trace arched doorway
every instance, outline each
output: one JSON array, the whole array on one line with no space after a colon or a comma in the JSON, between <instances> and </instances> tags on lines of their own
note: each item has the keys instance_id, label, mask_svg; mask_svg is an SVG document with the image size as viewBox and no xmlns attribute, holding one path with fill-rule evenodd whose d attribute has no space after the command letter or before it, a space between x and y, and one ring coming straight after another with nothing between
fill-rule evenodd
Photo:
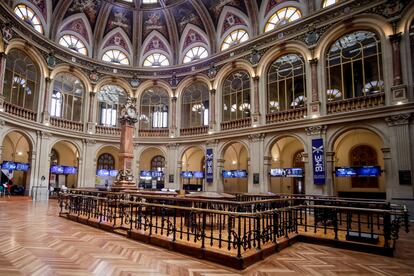
<instances>
[{"instance_id":1,"label":"arched doorway","mask_svg":"<svg viewBox=\"0 0 414 276\"><path fill-rule=\"evenodd\" d=\"M202 149L198 147L190 147L183 153L181 161L182 161L182 171L181 175L182 181L182 188L185 190L197 191L198 190L203 190L205 166L204 164L205 160L205 155Z\"/></svg>"},{"instance_id":2,"label":"arched doorway","mask_svg":"<svg viewBox=\"0 0 414 276\"><path fill-rule=\"evenodd\" d=\"M338 196L345 197L373 198L386 199L386 189L384 173L380 172L380 176L366 176L362 170L371 166L378 167L382 170L384 166L383 154L381 150L383 147L383 141L377 134L372 131L364 129L353 129L342 134L334 141L333 150L335 152L334 159L334 165L336 173L333 174L335 192ZM346 170L350 173L339 173L340 170Z\"/></svg>"},{"instance_id":3,"label":"arched doorway","mask_svg":"<svg viewBox=\"0 0 414 276\"><path fill-rule=\"evenodd\" d=\"M2 143L1 166L1 189L7 189L11 194L22 195L29 195L30 183L31 159L31 153L32 147L29 139L21 133L16 131L12 131L6 135ZM3 186L5 183L8 187Z\"/></svg>"},{"instance_id":4,"label":"arched doorway","mask_svg":"<svg viewBox=\"0 0 414 276\"><path fill-rule=\"evenodd\" d=\"M247 149L243 144L239 142L228 144L223 151L224 167L223 169L224 171L221 176L223 179L223 184L224 192L233 193L248 193L248 180L247 176L248 170L248 164L249 158ZM226 176L224 172L228 172L229 171L240 171L241 173L237 175L232 175ZM244 171L246 173L244 176Z\"/></svg>"},{"instance_id":5,"label":"arched doorway","mask_svg":"<svg viewBox=\"0 0 414 276\"><path fill-rule=\"evenodd\" d=\"M49 186L56 190L58 190L65 187L70 188L76 188L78 185L79 159L79 154L78 150L76 146L70 142L66 141L59 141L53 145L50 154L50 163Z\"/></svg>"},{"instance_id":6,"label":"arched doorway","mask_svg":"<svg viewBox=\"0 0 414 276\"><path fill-rule=\"evenodd\" d=\"M118 171L118 157L119 149L115 147L111 146L105 146L100 149L97 153L96 158L96 172L95 185L103 187L112 186L116 178Z\"/></svg>"},{"instance_id":7,"label":"arched doorway","mask_svg":"<svg viewBox=\"0 0 414 276\"><path fill-rule=\"evenodd\" d=\"M284 137L277 140L270 149L271 163L270 187L270 191L274 193L291 194L305 194L305 189L304 176L305 172L304 153L304 148L302 143L297 138L291 137Z\"/></svg>"},{"instance_id":8,"label":"arched doorway","mask_svg":"<svg viewBox=\"0 0 414 276\"><path fill-rule=\"evenodd\" d=\"M139 187L147 189L160 189L164 188L165 182L165 178L166 160L163 152L159 148L151 147L144 150L140 156L139 167L140 172L139 181Z\"/></svg>"}]
</instances>

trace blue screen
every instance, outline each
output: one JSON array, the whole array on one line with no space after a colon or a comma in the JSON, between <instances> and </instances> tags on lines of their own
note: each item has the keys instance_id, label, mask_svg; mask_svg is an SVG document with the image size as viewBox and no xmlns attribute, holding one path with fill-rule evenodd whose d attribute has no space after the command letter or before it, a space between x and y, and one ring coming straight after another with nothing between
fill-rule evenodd
<instances>
[{"instance_id":1,"label":"blue screen","mask_svg":"<svg viewBox=\"0 0 414 276\"><path fill-rule=\"evenodd\" d=\"M275 168L270 170L270 175L276 177L281 177L285 175L284 169L280 168Z\"/></svg>"},{"instance_id":2,"label":"blue screen","mask_svg":"<svg viewBox=\"0 0 414 276\"><path fill-rule=\"evenodd\" d=\"M335 175L338 177L350 177L357 176L357 170L356 172L355 168L349 167L337 167L335 170Z\"/></svg>"},{"instance_id":3,"label":"blue screen","mask_svg":"<svg viewBox=\"0 0 414 276\"><path fill-rule=\"evenodd\" d=\"M77 169L76 167L68 166L63 166L64 170L64 174L75 174L77 173Z\"/></svg>"},{"instance_id":4,"label":"blue screen","mask_svg":"<svg viewBox=\"0 0 414 276\"><path fill-rule=\"evenodd\" d=\"M193 176L195 177L193 178L199 179L203 179L204 177L204 172L200 171L198 172L194 172Z\"/></svg>"},{"instance_id":5,"label":"blue screen","mask_svg":"<svg viewBox=\"0 0 414 276\"><path fill-rule=\"evenodd\" d=\"M190 171L186 171L182 172L182 178L186 178L189 179L193 177L193 173Z\"/></svg>"},{"instance_id":6,"label":"blue screen","mask_svg":"<svg viewBox=\"0 0 414 276\"><path fill-rule=\"evenodd\" d=\"M50 172L54 174L63 174L64 172L64 167L62 166L55 165L50 167Z\"/></svg>"},{"instance_id":7,"label":"blue screen","mask_svg":"<svg viewBox=\"0 0 414 276\"><path fill-rule=\"evenodd\" d=\"M14 162L8 161L4 161L2 164L2 169L9 170L15 170L16 168L16 163Z\"/></svg>"},{"instance_id":8,"label":"blue screen","mask_svg":"<svg viewBox=\"0 0 414 276\"><path fill-rule=\"evenodd\" d=\"M116 177L118 173L118 170L111 170L110 169L109 174L111 177Z\"/></svg>"},{"instance_id":9,"label":"blue screen","mask_svg":"<svg viewBox=\"0 0 414 276\"><path fill-rule=\"evenodd\" d=\"M363 177L377 177L381 175L381 168L378 166L365 166L357 168L357 170L358 176Z\"/></svg>"},{"instance_id":10,"label":"blue screen","mask_svg":"<svg viewBox=\"0 0 414 276\"><path fill-rule=\"evenodd\" d=\"M21 171L28 171L30 167L30 164L26 163L16 163L16 170Z\"/></svg>"},{"instance_id":11,"label":"blue screen","mask_svg":"<svg viewBox=\"0 0 414 276\"><path fill-rule=\"evenodd\" d=\"M140 174L141 177L151 177L152 175L151 176L151 171L141 171Z\"/></svg>"},{"instance_id":12,"label":"blue screen","mask_svg":"<svg viewBox=\"0 0 414 276\"><path fill-rule=\"evenodd\" d=\"M234 177L237 178L246 178L247 176L247 171L245 170L235 170L233 173Z\"/></svg>"},{"instance_id":13,"label":"blue screen","mask_svg":"<svg viewBox=\"0 0 414 276\"><path fill-rule=\"evenodd\" d=\"M97 176L104 177L110 176L109 175L109 170L105 169L101 169L97 170Z\"/></svg>"},{"instance_id":14,"label":"blue screen","mask_svg":"<svg viewBox=\"0 0 414 276\"><path fill-rule=\"evenodd\" d=\"M287 168L285 169L286 175L286 177L302 177L303 173L303 170L300 168Z\"/></svg>"}]
</instances>

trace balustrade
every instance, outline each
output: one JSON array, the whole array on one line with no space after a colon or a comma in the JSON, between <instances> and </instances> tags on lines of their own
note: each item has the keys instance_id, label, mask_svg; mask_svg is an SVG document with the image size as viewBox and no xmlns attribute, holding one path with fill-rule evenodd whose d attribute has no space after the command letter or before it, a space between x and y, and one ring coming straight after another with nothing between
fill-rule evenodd
<instances>
[{"instance_id":1,"label":"balustrade","mask_svg":"<svg viewBox=\"0 0 414 276\"><path fill-rule=\"evenodd\" d=\"M200 126L200 127L182 128L180 130L180 135L183 136L197 135L206 134L208 131L208 126Z\"/></svg>"},{"instance_id":2,"label":"balustrade","mask_svg":"<svg viewBox=\"0 0 414 276\"><path fill-rule=\"evenodd\" d=\"M358 97L337 101L332 101L327 103L327 113L329 114L345 112L359 110L369 108L384 106L385 104L385 93L377 93L367 96Z\"/></svg>"},{"instance_id":3,"label":"balustrade","mask_svg":"<svg viewBox=\"0 0 414 276\"><path fill-rule=\"evenodd\" d=\"M17 105L12 104L7 102L4 102L4 111L8 113L19 117L27 120L36 121L37 113L29 109L24 108Z\"/></svg>"},{"instance_id":4,"label":"balustrade","mask_svg":"<svg viewBox=\"0 0 414 276\"><path fill-rule=\"evenodd\" d=\"M251 125L251 119L249 116L248 118L244 118L236 120L222 122L221 125L221 130L229 130L243 128L252 126Z\"/></svg>"},{"instance_id":5,"label":"balustrade","mask_svg":"<svg viewBox=\"0 0 414 276\"><path fill-rule=\"evenodd\" d=\"M97 126L96 127L96 134L111 135L116 136L120 136L121 134L121 129L117 127L98 126Z\"/></svg>"},{"instance_id":6,"label":"balustrade","mask_svg":"<svg viewBox=\"0 0 414 276\"><path fill-rule=\"evenodd\" d=\"M70 130L82 132L84 130L84 126L82 122L77 122L64 119L63 118L51 117L50 120L51 125L56 127L68 129Z\"/></svg>"},{"instance_id":7,"label":"balustrade","mask_svg":"<svg viewBox=\"0 0 414 276\"><path fill-rule=\"evenodd\" d=\"M305 118L307 115L307 111L306 107L302 107L304 108L299 108L289 109L289 110L266 114L266 123L273 123L289 121L293 120L297 120Z\"/></svg>"},{"instance_id":8,"label":"balustrade","mask_svg":"<svg viewBox=\"0 0 414 276\"><path fill-rule=\"evenodd\" d=\"M169 134L169 129L140 129L139 132L139 136L142 137L167 137Z\"/></svg>"}]
</instances>

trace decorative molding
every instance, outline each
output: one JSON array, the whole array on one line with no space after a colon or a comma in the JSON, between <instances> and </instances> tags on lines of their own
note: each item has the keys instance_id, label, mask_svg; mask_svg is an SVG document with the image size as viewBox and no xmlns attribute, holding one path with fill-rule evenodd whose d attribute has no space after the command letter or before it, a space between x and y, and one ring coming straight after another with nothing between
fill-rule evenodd
<instances>
[{"instance_id":1,"label":"decorative molding","mask_svg":"<svg viewBox=\"0 0 414 276\"><path fill-rule=\"evenodd\" d=\"M167 144L166 146L168 150L174 150L179 149L177 148L181 145L178 143L169 143L171 144Z\"/></svg>"},{"instance_id":2,"label":"decorative molding","mask_svg":"<svg viewBox=\"0 0 414 276\"><path fill-rule=\"evenodd\" d=\"M256 133L248 135L248 138L250 142L258 142L263 141L266 136L266 134L264 133Z\"/></svg>"},{"instance_id":3,"label":"decorative molding","mask_svg":"<svg viewBox=\"0 0 414 276\"><path fill-rule=\"evenodd\" d=\"M411 113L404 113L406 114L401 114L390 116L385 118L385 120L390 127L400 125L407 125L410 121L411 117Z\"/></svg>"},{"instance_id":4,"label":"decorative molding","mask_svg":"<svg viewBox=\"0 0 414 276\"><path fill-rule=\"evenodd\" d=\"M306 127L305 130L307 135L310 136L314 136L326 134L327 126L328 125L316 125L318 126L314 126Z\"/></svg>"}]
</instances>

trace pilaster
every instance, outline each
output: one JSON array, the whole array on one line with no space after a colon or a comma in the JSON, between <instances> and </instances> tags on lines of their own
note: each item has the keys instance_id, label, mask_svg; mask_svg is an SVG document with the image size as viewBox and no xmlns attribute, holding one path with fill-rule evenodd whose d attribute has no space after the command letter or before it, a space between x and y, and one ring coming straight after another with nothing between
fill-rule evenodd
<instances>
[{"instance_id":1,"label":"pilaster","mask_svg":"<svg viewBox=\"0 0 414 276\"><path fill-rule=\"evenodd\" d=\"M265 185L264 180L265 177L263 168L264 166L263 158L264 154L264 140L266 135L263 133L255 133L257 134L252 134L248 136L250 153L249 154L250 160L248 180L248 193L265 193L269 191L268 186ZM255 174L259 176L259 182L254 184L254 176Z\"/></svg>"}]
</instances>

